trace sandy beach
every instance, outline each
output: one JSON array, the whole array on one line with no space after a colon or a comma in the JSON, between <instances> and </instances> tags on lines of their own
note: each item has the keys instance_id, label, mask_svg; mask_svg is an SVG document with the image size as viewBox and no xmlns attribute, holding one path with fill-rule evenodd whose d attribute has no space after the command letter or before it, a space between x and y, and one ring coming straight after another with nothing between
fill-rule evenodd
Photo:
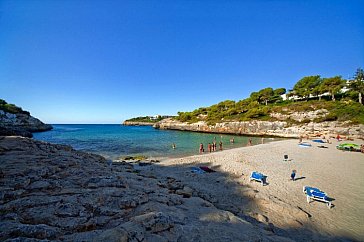
<instances>
[{"instance_id":1,"label":"sandy beach","mask_svg":"<svg viewBox=\"0 0 364 242\"><path fill-rule=\"evenodd\" d=\"M320 240L326 236L334 240L364 240L364 181L363 177L364 167L364 154L357 152L339 151L335 146L341 142L332 139L330 144L320 144L309 141L313 147L305 148L298 146L298 140L293 139L264 144L181 158L162 160L161 166L148 166L144 172L150 171L155 174L173 177L188 185L220 209L227 210L246 219L257 223L268 230L273 228L276 234L290 233L298 240L304 240L305 234L313 232L313 238ZM333 201L331 210L323 203L315 201L307 204L305 193L303 193L303 186L313 186L325 191ZM263 186L258 182L250 182L249 178L251 171L258 171L267 176L267 185ZM217 171L213 173L196 174L191 172L192 166L207 166ZM293 169L297 170L296 181L290 181L290 174ZM360 140L351 141L349 142L360 144L364 142ZM288 161L284 161L284 154L288 155ZM318 148L319 144L328 148Z\"/></svg>"}]
</instances>

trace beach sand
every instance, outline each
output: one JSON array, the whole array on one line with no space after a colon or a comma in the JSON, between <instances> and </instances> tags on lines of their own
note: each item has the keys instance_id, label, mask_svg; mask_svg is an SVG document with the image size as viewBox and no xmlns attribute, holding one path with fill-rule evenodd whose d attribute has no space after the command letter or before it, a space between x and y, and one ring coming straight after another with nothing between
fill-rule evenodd
<instances>
[{"instance_id":1,"label":"beach sand","mask_svg":"<svg viewBox=\"0 0 364 242\"><path fill-rule=\"evenodd\" d=\"M335 146L340 143L335 140L330 144L320 144L309 141L313 147L305 148L298 146L298 140L284 140L270 143L181 158L163 160L158 166L150 166L143 171L163 176L169 176L177 179L191 187L201 197L211 202L217 207L234 213L251 222L257 223L267 230L272 230L276 234L287 235L294 239L305 241L305 234L310 233L314 234L310 239L319 240L326 237L335 240L364 240L364 154L357 152L338 151ZM326 204L316 201L307 203L305 194L303 192L303 186L311 186L316 187L326 192L332 200L333 207L329 209ZM266 175L268 185L263 186L258 182L250 182L249 178L251 171L258 171ZM195 174L191 172L191 166L207 166L217 171L213 173ZM292 169L297 170L296 181L289 180ZM364 141L357 140L350 142L360 144ZM284 161L284 154L288 155L288 161ZM328 148L318 148L319 144Z\"/></svg>"}]
</instances>

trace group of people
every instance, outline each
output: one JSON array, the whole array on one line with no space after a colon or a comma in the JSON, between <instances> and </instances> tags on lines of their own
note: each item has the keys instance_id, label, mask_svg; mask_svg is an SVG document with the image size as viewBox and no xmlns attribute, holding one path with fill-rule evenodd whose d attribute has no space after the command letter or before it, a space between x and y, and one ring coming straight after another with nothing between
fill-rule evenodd
<instances>
[{"instance_id":1,"label":"group of people","mask_svg":"<svg viewBox=\"0 0 364 242\"><path fill-rule=\"evenodd\" d=\"M217 144L215 139L212 143L208 143L208 152L212 152L217 151ZM199 153L203 153L205 151L204 148L203 143L200 143L199 152ZM223 144L221 140L219 143L219 150L222 151L223 149Z\"/></svg>"},{"instance_id":2,"label":"group of people","mask_svg":"<svg viewBox=\"0 0 364 242\"><path fill-rule=\"evenodd\" d=\"M217 145L216 138L215 136L213 142L209 143L208 144L207 149L208 152L212 152L217 151ZM200 143L199 148L199 153L204 153L205 151L203 143ZM247 144L247 146L251 146L253 145L252 140L253 139L249 138ZM222 151L223 149L223 144L221 140L220 139L219 146L219 150ZM234 144L235 142L234 138L231 138L230 141L231 144ZM264 136L261 141L263 145L264 143Z\"/></svg>"}]
</instances>

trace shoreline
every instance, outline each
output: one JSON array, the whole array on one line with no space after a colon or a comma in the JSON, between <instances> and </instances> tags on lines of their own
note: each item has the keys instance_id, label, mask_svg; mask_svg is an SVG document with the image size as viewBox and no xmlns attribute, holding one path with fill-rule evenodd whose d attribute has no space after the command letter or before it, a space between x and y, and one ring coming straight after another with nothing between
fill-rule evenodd
<instances>
[{"instance_id":1,"label":"shoreline","mask_svg":"<svg viewBox=\"0 0 364 242\"><path fill-rule=\"evenodd\" d=\"M226 145L224 146L222 151L217 148L217 150L215 151L210 152L206 151L207 147L207 145L206 144L205 152L199 154L198 147L196 147L195 152L189 151L183 152L179 154L172 156L154 155L150 155L146 152L146 160L156 159L159 160L166 160L173 159L186 158L194 156L200 156L212 154L217 154L226 151L243 148L249 147L251 147L246 144L242 144L240 147L241 142L240 145L238 142L239 146L231 147ZM292 139L296 140L298 140L293 138L271 137L264 137L270 140L265 140L264 144L268 144L274 142L279 142L279 141ZM116 159L111 159L115 162L118 162L122 160L121 156L122 157L133 157L141 155L145 155L143 154L128 154L120 156ZM107 159L108 159L108 155L103 154L99 153L95 153L101 155ZM263 145L261 144L263 143L258 143L254 144L254 143L250 146L254 146ZM254 136L246 136L249 137L261 138L262 137ZM94 153L95 152L88 152L90 153ZM178 150L178 147L175 149ZM188 131L186 132L190 132L192 131ZM234 143L235 145L238 143ZM273 139L278 139L276 140Z\"/></svg>"}]
</instances>

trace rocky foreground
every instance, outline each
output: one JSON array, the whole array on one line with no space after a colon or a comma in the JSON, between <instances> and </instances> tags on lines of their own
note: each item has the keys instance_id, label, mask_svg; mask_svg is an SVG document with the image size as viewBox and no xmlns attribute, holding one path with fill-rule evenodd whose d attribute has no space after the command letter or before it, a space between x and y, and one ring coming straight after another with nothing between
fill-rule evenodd
<instances>
[{"instance_id":1,"label":"rocky foreground","mask_svg":"<svg viewBox=\"0 0 364 242\"><path fill-rule=\"evenodd\" d=\"M75 151L70 146L55 145L26 138L11 137L0 137L0 182L1 186L0 197L0 241L45 241L49 240L68 241L290 241L290 239L276 234L274 227L260 226L258 222L249 221L228 211L218 209L214 204L215 198L206 199L203 192L196 191L172 177L165 176L157 177L135 167L125 162L116 163L112 165L101 156Z\"/></svg>"}]
</instances>

